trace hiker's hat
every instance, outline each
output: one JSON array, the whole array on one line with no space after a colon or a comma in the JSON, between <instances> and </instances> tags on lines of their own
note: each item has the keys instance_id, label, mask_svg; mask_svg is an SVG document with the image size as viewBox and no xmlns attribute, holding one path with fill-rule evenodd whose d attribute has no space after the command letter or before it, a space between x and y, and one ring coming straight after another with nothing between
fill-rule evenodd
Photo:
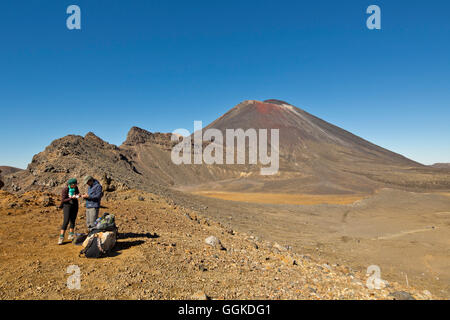
<instances>
[{"instance_id":1,"label":"hiker's hat","mask_svg":"<svg viewBox=\"0 0 450 320\"><path fill-rule=\"evenodd\" d=\"M77 183L77 179L73 178L68 180L68 185L78 184Z\"/></svg>"},{"instance_id":2,"label":"hiker's hat","mask_svg":"<svg viewBox=\"0 0 450 320\"><path fill-rule=\"evenodd\" d=\"M90 180L94 180L92 176L87 176L85 177L84 178L84 184L87 184Z\"/></svg>"}]
</instances>

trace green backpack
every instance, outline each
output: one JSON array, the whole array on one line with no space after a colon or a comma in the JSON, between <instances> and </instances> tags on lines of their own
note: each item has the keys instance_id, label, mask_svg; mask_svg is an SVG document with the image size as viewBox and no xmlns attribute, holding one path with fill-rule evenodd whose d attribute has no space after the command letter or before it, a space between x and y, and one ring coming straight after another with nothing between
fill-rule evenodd
<instances>
[{"instance_id":1,"label":"green backpack","mask_svg":"<svg viewBox=\"0 0 450 320\"><path fill-rule=\"evenodd\" d=\"M106 213L100 218L98 218L94 226L91 231L117 231L117 227L115 223L115 215L107 213Z\"/></svg>"}]
</instances>

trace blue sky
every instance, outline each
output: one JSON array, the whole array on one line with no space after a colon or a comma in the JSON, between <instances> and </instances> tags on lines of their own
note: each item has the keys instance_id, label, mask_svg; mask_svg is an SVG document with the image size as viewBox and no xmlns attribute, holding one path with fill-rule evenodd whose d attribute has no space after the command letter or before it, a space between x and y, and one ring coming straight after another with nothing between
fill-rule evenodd
<instances>
[{"instance_id":1,"label":"blue sky","mask_svg":"<svg viewBox=\"0 0 450 320\"><path fill-rule=\"evenodd\" d=\"M128 130L135 125L151 131L170 132L178 128L193 129L193 120L201 120L206 125L243 100L252 99L262 100L274 98L286 101L377 144L423 163L450 162L450 44L449 1L323 1L266 1L262 0L196 1L165 1L28 0L24 1L3 1L0 6L0 165L10 165L25 168L35 154L41 151L53 140L69 134L85 134L92 131L108 142L119 145L125 140ZM67 30L66 25L66 8L72 4L80 5L82 13L82 30ZM382 30L367 30L365 9L372 4L381 6Z\"/></svg>"}]
</instances>

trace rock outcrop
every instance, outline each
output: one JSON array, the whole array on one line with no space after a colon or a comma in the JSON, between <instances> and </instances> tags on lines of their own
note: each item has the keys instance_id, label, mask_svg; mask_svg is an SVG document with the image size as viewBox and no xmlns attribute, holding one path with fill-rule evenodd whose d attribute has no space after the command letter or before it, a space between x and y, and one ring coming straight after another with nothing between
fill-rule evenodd
<instances>
[{"instance_id":1,"label":"rock outcrop","mask_svg":"<svg viewBox=\"0 0 450 320\"><path fill-rule=\"evenodd\" d=\"M42 152L34 156L26 171L20 172L10 179L9 184L10 189L15 185L20 190L10 190L12 191L27 191L33 189L52 189L59 188L66 183L66 181L72 177L80 179L86 175L91 175L98 179L104 186L105 190L108 191L127 189L131 186L136 186L142 179L130 159L130 155L126 151L104 141L92 133L88 133L85 137L73 135L70 135L54 141Z\"/></svg>"}]
</instances>

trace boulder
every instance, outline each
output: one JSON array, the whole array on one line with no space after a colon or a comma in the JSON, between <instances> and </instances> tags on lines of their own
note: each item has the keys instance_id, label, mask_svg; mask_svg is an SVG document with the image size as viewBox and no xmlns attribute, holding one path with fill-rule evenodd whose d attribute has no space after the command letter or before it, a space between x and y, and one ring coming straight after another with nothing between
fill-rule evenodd
<instances>
[{"instance_id":1,"label":"boulder","mask_svg":"<svg viewBox=\"0 0 450 320\"><path fill-rule=\"evenodd\" d=\"M226 250L225 249L218 238L214 236L211 236L205 239L205 243L213 247L218 247L222 250Z\"/></svg>"}]
</instances>

